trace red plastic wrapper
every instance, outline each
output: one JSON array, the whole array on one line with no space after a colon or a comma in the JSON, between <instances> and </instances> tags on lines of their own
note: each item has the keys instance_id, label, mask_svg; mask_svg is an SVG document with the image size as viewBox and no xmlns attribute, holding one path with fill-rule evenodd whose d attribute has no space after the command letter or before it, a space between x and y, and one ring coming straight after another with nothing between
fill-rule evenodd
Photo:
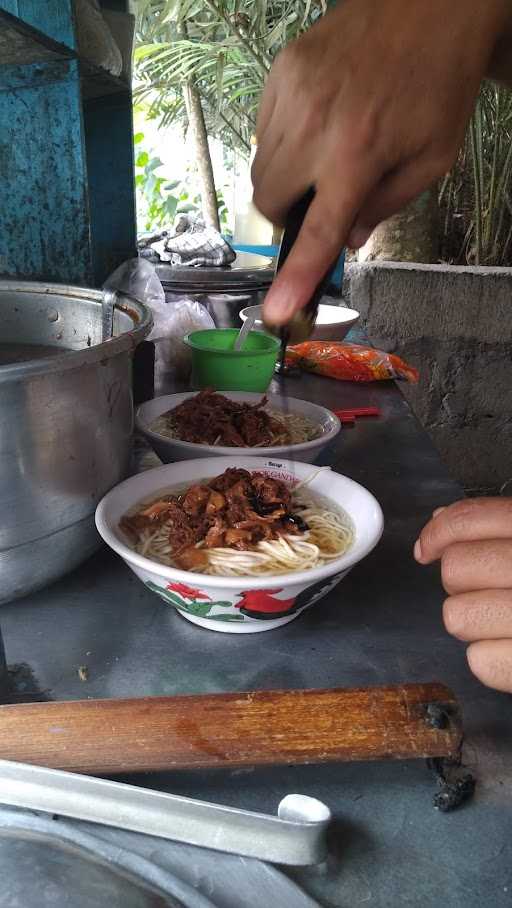
<instances>
[{"instance_id":1,"label":"red plastic wrapper","mask_svg":"<svg viewBox=\"0 0 512 908\"><path fill-rule=\"evenodd\" d=\"M304 370L340 380L360 382L366 382L382 380L405 380L412 383L417 383L419 376L418 370L407 364L400 357L372 348L354 344L326 341L308 341L288 348L286 352L286 365L298 367Z\"/></svg>"}]
</instances>

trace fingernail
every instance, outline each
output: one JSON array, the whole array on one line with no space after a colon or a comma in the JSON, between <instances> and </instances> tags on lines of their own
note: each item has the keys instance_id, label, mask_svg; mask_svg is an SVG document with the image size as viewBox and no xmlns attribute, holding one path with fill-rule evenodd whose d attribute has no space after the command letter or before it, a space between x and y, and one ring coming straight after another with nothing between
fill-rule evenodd
<instances>
[{"instance_id":1,"label":"fingernail","mask_svg":"<svg viewBox=\"0 0 512 908\"><path fill-rule=\"evenodd\" d=\"M371 235L372 231L371 229L360 227L355 227L350 232L347 243L348 247L353 249L357 249L365 245Z\"/></svg>"},{"instance_id":2,"label":"fingernail","mask_svg":"<svg viewBox=\"0 0 512 908\"><path fill-rule=\"evenodd\" d=\"M434 518L438 516L440 513L446 509L446 506L443 506L438 508L433 511L433 516Z\"/></svg>"},{"instance_id":3,"label":"fingernail","mask_svg":"<svg viewBox=\"0 0 512 908\"><path fill-rule=\"evenodd\" d=\"M417 561L421 562L422 558L422 551L421 542L419 538L418 538L415 543L414 548L414 556Z\"/></svg>"},{"instance_id":4,"label":"fingernail","mask_svg":"<svg viewBox=\"0 0 512 908\"><path fill-rule=\"evenodd\" d=\"M292 298L276 295L265 300L263 312L264 320L271 324L282 324L287 322L295 311L295 303Z\"/></svg>"}]
</instances>

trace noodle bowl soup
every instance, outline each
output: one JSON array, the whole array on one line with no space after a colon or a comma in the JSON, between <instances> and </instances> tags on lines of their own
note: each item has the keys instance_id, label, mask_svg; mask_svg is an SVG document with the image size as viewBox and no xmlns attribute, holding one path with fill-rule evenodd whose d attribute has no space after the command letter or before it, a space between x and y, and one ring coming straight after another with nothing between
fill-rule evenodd
<instances>
[{"instance_id":1,"label":"noodle bowl soup","mask_svg":"<svg viewBox=\"0 0 512 908\"><path fill-rule=\"evenodd\" d=\"M315 439L322 433L320 427L301 413L283 411L271 407L265 395L254 403L234 400L210 389L206 389L188 398L153 421L148 428L157 434L196 444L225 447L274 447L299 444Z\"/></svg>"},{"instance_id":2,"label":"noodle bowl soup","mask_svg":"<svg viewBox=\"0 0 512 908\"><path fill-rule=\"evenodd\" d=\"M323 565L347 552L353 541L354 534L352 522L346 513L323 497L310 493L307 488L307 479L294 485L261 472L230 468L213 479L160 493L158 497L138 504L121 518L120 528L128 537L137 553L157 562L182 569L218 576L261 576L307 570Z\"/></svg>"},{"instance_id":3,"label":"noodle bowl soup","mask_svg":"<svg viewBox=\"0 0 512 908\"><path fill-rule=\"evenodd\" d=\"M241 458L211 458L169 465L134 476L110 491L97 508L96 525L104 540L124 559L142 582L189 621L214 630L239 633L263 631L286 623L331 591L353 565L366 556L377 543L383 528L382 511L373 496L357 483L326 468L316 471L308 464L249 457ZM228 513L241 491L232 480L248 482L246 474L252 479L250 486L242 485L249 504L244 514ZM206 543L206 535L220 513L222 517L221 536ZM195 494L203 499L198 513L192 515L191 499ZM210 511L207 528L201 524L209 503L221 511ZM221 479L229 469L232 495ZM193 494L186 503L186 496L192 488L205 490ZM251 533L243 536L231 535L229 530ZM178 513L187 514L195 519L180 520ZM271 518L266 529L260 530L266 516ZM212 493L232 500L209 499Z\"/></svg>"},{"instance_id":4,"label":"noodle bowl soup","mask_svg":"<svg viewBox=\"0 0 512 908\"><path fill-rule=\"evenodd\" d=\"M282 399L277 395L270 394L266 396L247 392L222 392L203 391L199 393L187 393L168 395L146 402L138 410L136 416L137 427L145 436L164 463L200 457L253 454L260 456L282 457L291 454L302 462L314 462L320 453L336 436L341 428L338 418L326 408L293 398L287 400L284 411Z\"/></svg>"}]
</instances>

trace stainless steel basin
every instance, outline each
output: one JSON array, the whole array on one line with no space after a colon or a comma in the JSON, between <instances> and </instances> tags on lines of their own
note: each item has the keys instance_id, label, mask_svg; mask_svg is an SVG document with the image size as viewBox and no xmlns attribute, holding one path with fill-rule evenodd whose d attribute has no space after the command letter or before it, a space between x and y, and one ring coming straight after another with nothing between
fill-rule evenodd
<instances>
[{"instance_id":1,"label":"stainless steel basin","mask_svg":"<svg viewBox=\"0 0 512 908\"><path fill-rule=\"evenodd\" d=\"M120 296L114 314L113 338L102 343L102 292L93 290L55 285L0 281L0 362L12 360L11 350L22 359L0 367L0 604L47 585L82 562L101 545L92 521L97 501L127 474L130 460L133 419L131 371L133 350L151 329L151 314L145 306Z\"/></svg>"}]
</instances>

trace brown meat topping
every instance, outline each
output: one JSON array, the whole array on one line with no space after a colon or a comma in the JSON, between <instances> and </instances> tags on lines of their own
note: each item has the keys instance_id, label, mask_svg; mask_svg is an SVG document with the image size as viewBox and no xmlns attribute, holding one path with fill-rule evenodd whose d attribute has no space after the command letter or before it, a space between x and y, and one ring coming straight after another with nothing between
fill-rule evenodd
<instances>
[{"instance_id":1,"label":"brown meat topping","mask_svg":"<svg viewBox=\"0 0 512 908\"><path fill-rule=\"evenodd\" d=\"M200 444L236 447L271 446L276 443L276 436L283 436L283 425L271 416L263 409L267 401L265 397L255 405L241 402L236 402L210 389L205 389L162 415L168 418L174 435L181 440Z\"/></svg>"},{"instance_id":2,"label":"brown meat topping","mask_svg":"<svg viewBox=\"0 0 512 908\"><path fill-rule=\"evenodd\" d=\"M193 571L197 570L201 571L207 566L207 557L206 552L202 549L192 546L181 551L175 558L176 564L180 569Z\"/></svg>"},{"instance_id":3,"label":"brown meat topping","mask_svg":"<svg viewBox=\"0 0 512 908\"><path fill-rule=\"evenodd\" d=\"M186 493L181 500L182 506L186 513L192 516L197 516L203 512L205 505L209 498L210 492L205 486L195 485L188 489Z\"/></svg>"},{"instance_id":4,"label":"brown meat topping","mask_svg":"<svg viewBox=\"0 0 512 908\"><path fill-rule=\"evenodd\" d=\"M207 482L193 485L183 495L163 497L132 516L122 517L121 528L137 541L144 530L164 525L169 532L169 544L179 566L190 570L205 564L205 549L225 546L243 550L250 549L261 540L272 539L287 533L304 533L309 527L291 511L291 493L286 484L263 473L230 468L221 475Z\"/></svg>"}]
</instances>

